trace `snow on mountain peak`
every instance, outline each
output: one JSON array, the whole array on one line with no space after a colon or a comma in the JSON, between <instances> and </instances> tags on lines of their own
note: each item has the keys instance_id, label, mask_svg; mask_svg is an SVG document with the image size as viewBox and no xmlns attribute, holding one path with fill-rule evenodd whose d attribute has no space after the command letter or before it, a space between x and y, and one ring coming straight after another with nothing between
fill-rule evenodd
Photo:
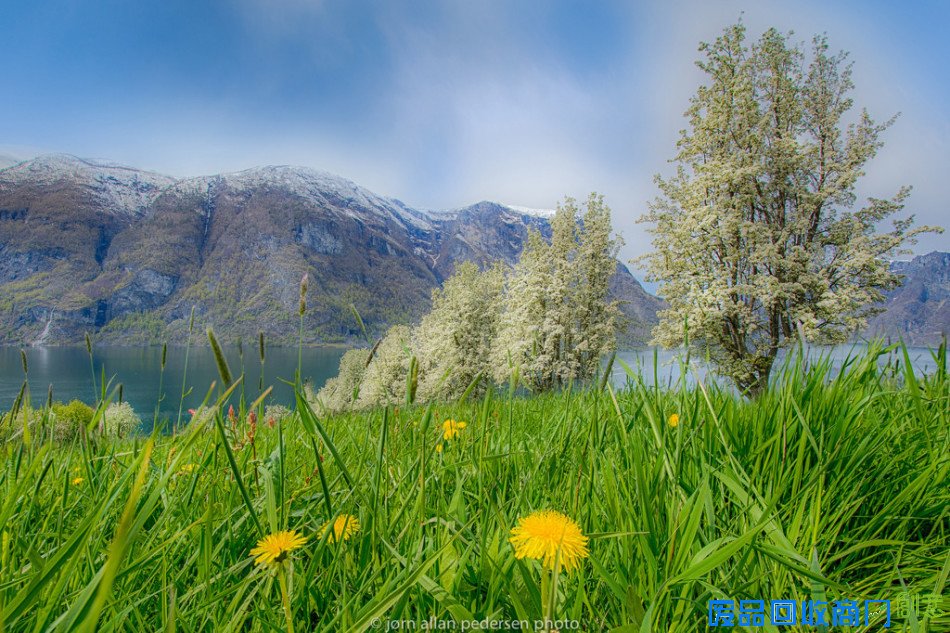
<instances>
[{"instance_id":1,"label":"snow on mountain peak","mask_svg":"<svg viewBox=\"0 0 950 633\"><path fill-rule=\"evenodd\" d=\"M343 200L366 207L376 206L383 202L382 198L346 179L328 172L309 168L283 165L250 168L246 170L222 174L222 178L232 187L239 189L247 189L278 186L303 197L317 198L324 197L328 194L336 196Z\"/></svg>"},{"instance_id":2,"label":"snow on mountain peak","mask_svg":"<svg viewBox=\"0 0 950 633\"><path fill-rule=\"evenodd\" d=\"M278 189L319 205L336 208L355 218L359 218L361 213L368 212L425 230L431 230L432 226L427 215L410 208L397 200L381 196L343 177L324 171L306 167L282 165L271 165L218 175L194 178L180 181L178 188L196 191L206 191L212 182L220 182L233 192L250 192L255 190Z\"/></svg>"},{"instance_id":3,"label":"snow on mountain peak","mask_svg":"<svg viewBox=\"0 0 950 633\"><path fill-rule=\"evenodd\" d=\"M112 211L133 215L140 215L162 191L175 182L175 178L106 161L79 158L68 154L48 154L14 164L0 171L0 187L5 181L14 183L28 180L41 184L48 184L63 180L71 180L89 188L92 193L104 201Z\"/></svg>"},{"instance_id":4,"label":"snow on mountain peak","mask_svg":"<svg viewBox=\"0 0 950 633\"><path fill-rule=\"evenodd\" d=\"M506 207L518 213L525 215L547 219L551 219L555 215L556 211L552 209L539 209L513 205L506 205Z\"/></svg>"},{"instance_id":5,"label":"snow on mountain peak","mask_svg":"<svg viewBox=\"0 0 950 633\"><path fill-rule=\"evenodd\" d=\"M280 189L318 204L335 207L355 217L366 211L426 231L432 230L434 222L453 216L464 209L433 211L412 208L397 200L379 195L347 179L325 171L304 167L281 165L259 167L217 175L180 179L103 160L81 158L67 154L46 154L5 167L0 163L0 190L7 183L30 181L39 184L49 184L66 179L86 187L113 211L130 215L141 215L162 192L173 186L178 190L205 194L214 183L222 183L233 191L245 192L257 189ZM496 203L479 203L465 209L485 204L510 211L515 214L550 220L556 211L550 209L540 209Z\"/></svg>"}]
</instances>

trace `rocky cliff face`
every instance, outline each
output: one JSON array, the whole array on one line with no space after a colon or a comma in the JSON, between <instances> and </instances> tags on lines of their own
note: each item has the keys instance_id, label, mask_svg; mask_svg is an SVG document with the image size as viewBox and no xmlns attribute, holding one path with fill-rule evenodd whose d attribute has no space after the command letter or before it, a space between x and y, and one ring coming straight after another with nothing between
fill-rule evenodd
<instances>
[{"instance_id":1,"label":"rocky cliff face","mask_svg":"<svg viewBox=\"0 0 950 633\"><path fill-rule=\"evenodd\" d=\"M349 306L354 305L374 334L392 324L415 321L428 307L431 293L462 260L515 262L530 227L549 233L546 218L487 201L449 212L425 212L375 194L347 180L318 171L291 167L269 167L228 174L183 180L115 165L63 156L45 156L0 170L0 344L75 343L90 331L102 342L134 343L164 340L184 342L193 306L198 329L211 324L225 339L254 338L261 329L274 341L296 341L298 282L305 271L310 275L309 307L304 328L306 343L347 342L359 334ZM646 292L620 263L611 287L629 318L628 345L645 339L660 302Z\"/></svg>"},{"instance_id":2,"label":"rocky cliff face","mask_svg":"<svg viewBox=\"0 0 950 633\"><path fill-rule=\"evenodd\" d=\"M883 336L895 339L902 337L905 342L911 345L932 346L938 345L944 336L950 335L950 253L936 251L914 258L910 261L892 263L892 270L904 276L904 281L900 287L888 293L884 305L885 311L872 319L866 332L866 336Z\"/></svg>"}]
</instances>

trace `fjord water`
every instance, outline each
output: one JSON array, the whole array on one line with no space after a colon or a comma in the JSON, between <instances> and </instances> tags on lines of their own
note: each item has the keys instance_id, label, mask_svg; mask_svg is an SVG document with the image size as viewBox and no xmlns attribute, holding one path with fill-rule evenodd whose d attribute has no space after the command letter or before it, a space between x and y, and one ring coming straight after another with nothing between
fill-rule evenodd
<instances>
[{"instance_id":1,"label":"fjord water","mask_svg":"<svg viewBox=\"0 0 950 633\"><path fill-rule=\"evenodd\" d=\"M658 383L660 387L675 388L681 379L683 353L680 349L666 350L652 348L619 352L616 357L621 360L650 387ZM869 348L864 342L833 346L811 346L804 349L805 365L826 361L830 363L833 376L846 364L864 356ZM937 368L934 350L923 347L907 347L908 356L916 376L933 373ZM691 358L686 378L687 384L694 384L695 380L727 382L716 374L710 365L694 354ZM904 366L903 350L897 347L877 358L880 366ZM611 381L615 384L624 384L628 378L628 370L617 362L612 368ZM772 377L782 370L783 364L790 353L799 353L796 348L781 349L773 366Z\"/></svg>"},{"instance_id":2,"label":"fjord water","mask_svg":"<svg viewBox=\"0 0 950 633\"><path fill-rule=\"evenodd\" d=\"M123 385L123 399L129 402L150 429L157 404L159 408L159 419L177 420L183 381L187 386L182 420L187 421L190 417L186 410L201 405L213 381L221 382L211 348L194 346L189 352L186 375L185 347L168 347L163 377L161 369L161 347L94 347L92 364L85 347L27 347L25 351L27 356L30 395L34 406L46 402L48 387L52 385L54 401L78 399L88 403L95 401L104 371L107 382ZM267 387L274 387L267 403L289 405L293 403L293 389L283 381L293 382L298 362L297 348L267 347L263 372L256 346L244 346L243 360L236 346L224 350L232 373L237 378L243 365L245 377L243 385L246 401L251 402ZM302 353L302 378L318 388L335 375L344 350L340 348L307 348ZM19 348L0 346L0 411L7 411L12 405L24 379ZM160 379L163 396L159 399Z\"/></svg>"},{"instance_id":3,"label":"fjord water","mask_svg":"<svg viewBox=\"0 0 950 633\"><path fill-rule=\"evenodd\" d=\"M55 401L78 399L90 404L96 400L103 373L112 386L123 384L123 397L144 420L146 429L150 428L158 404L159 419L177 420L183 381L186 385L182 421L189 421L188 409L201 405L213 381L220 381L213 354L207 346L190 349L185 375L185 347L168 347L164 376L161 371L161 347L94 347L92 365L84 347L30 347L25 349L28 362L30 395L35 406L45 402L51 384ZM256 347L245 346L242 359L236 346L225 350L232 373L236 378L244 368L245 379L243 386L246 401L253 401L261 392L260 386L274 388L267 403L290 406L293 402L293 388L284 381L292 383L298 362L298 350L290 347L267 348L263 374ZM658 382L661 386L674 386L680 377L680 351L644 349L620 352L618 356L649 385ZM305 348L302 352L302 378L318 389L336 373L344 350L340 348ZM11 407L23 383L23 374L19 348L0 346L0 413ZM810 359L827 356L837 368L849 357L859 356L866 349L860 345L845 345L829 348L812 348L807 351ZM925 348L909 348L909 354L916 373L931 373L936 367L931 352ZM707 365L694 357L687 381L714 379ZM612 369L612 382L621 386L627 379L626 370L617 362ZM903 362L900 351L880 357L880 364ZM163 396L159 397L160 378Z\"/></svg>"}]
</instances>

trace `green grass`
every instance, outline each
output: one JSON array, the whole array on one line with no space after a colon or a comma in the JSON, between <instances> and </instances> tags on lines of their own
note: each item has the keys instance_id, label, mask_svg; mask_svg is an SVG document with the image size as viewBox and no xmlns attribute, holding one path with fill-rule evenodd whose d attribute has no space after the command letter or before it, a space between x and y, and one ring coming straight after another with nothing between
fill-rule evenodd
<instances>
[{"instance_id":1,"label":"green grass","mask_svg":"<svg viewBox=\"0 0 950 633\"><path fill-rule=\"evenodd\" d=\"M2 528L0 615L3 631L90 630L157 631L286 631L280 577L256 567L249 553L262 533L294 528L310 539L291 556L288 591L291 615L297 631L385 630L388 621L442 621L538 619L542 615L541 569L535 561L516 559L507 539L518 518L536 509L553 508L571 516L590 537L590 556L577 571L556 580L555 618L579 621L581 631L704 631L709 599L866 599L943 593L950 570L950 393L945 354L938 356L938 372L918 379L902 365L879 368L874 348L835 377L823 362L805 369L794 360L762 399L752 403L709 384L663 391L633 380L621 391L593 389L528 397L491 394L481 401L395 408L333 417L294 415L271 427L261 419L252 445L243 413L191 428L178 435L109 442L93 435L67 445L9 440L0 449L0 524ZM323 523L341 513L356 514L363 529L350 541L335 544L320 536ZM894 618L893 631L950 631L950 617L926 618L922 607L919 619ZM459 438L435 452L441 422L449 417L469 423ZM681 417L675 429L666 424L672 412ZM880 625L837 630L882 630ZM749 630L824 630L805 627Z\"/></svg>"}]
</instances>

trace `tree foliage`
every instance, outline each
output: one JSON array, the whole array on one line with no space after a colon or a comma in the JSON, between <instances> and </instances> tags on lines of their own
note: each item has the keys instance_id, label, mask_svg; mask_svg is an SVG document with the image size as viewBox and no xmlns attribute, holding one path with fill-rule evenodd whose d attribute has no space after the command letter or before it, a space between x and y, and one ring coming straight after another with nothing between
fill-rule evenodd
<instances>
[{"instance_id":1,"label":"tree foliage","mask_svg":"<svg viewBox=\"0 0 950 633\"><path fill-rule=\"evenodd\" d=\"M353 408L359 397L359 391L370 356L370 351L365 349L351 349L344 353L341 358L337 376L328 380L315 396L307 389L308 400L318 401L331 411L340 411Z\"/></svg>"},{"instance_id":2,"label":"tree foliage","mask_svg":"<svg viewBox=\"0 0 950 633\"><path fill-rule=\"evenodd\" d=\"M362 377L357 404L358 408L377 405L396 404L404 401L406 396L406 379L412 354L411 345L412 330L406 325L398 325L390 328L376 347L374 354Z\"/></svg>"},{"instance_id":3,"label":"tree foliage","mask_svg":"<svg viewBox=\"0 0 950 633\"><path fill-rule=\"evenodd\" d=\"M505 382L513 369L517 370L523 383L531 389L540 391L593 377L603 356L614 349L619 311L617 303L608 300L609 281L616 268L615 257L620 244L619 239L611 236L610 210L599 194L591 193L583 217L578 221L579 210L575 201L569 197L559 207L552 221L552 239L549 246L538 234L530 234L518 263L509 276L501 325L492 354L496 382Z\"/></svg>"},{"instance_id":4,"label":"tree foliage","mask_svg":"<svg viewBox=\"0 0 950 633\"><path fill-rule=\"evenodd\" d=\"M432 309L423 318L413 333L413 349L419 360L419 379L418 396L421 400L458 398L478 375L486 379L490 376L489 353L497 331L504 278L503 268L497 264L482 272L473 262L461 263L441 289L433 291Z\"/></svg>"},{"instance_id":5,"label":"tree foliage","mask_svg":"<svg viewBox=\"0 0 950 633\"><path fill-rule=\"evenodd\" d=\"M616 257L622 244L621 237L612 236L611 212L601 195L592 192L588 199L578 239L576 261L577 289L574 301L576 308L574 346L574 353L577 375L583 379L590 378L595 374L604 355L615 350L617 332L621 315L618 302L608 300L610 280L617 269Z\"/></svg>"},{"instance_id":6,"label":"tree foliage","mask_svg":"<svg viewBox=\"0 0 950 633\"><path fill-rule=\"evenodd\" d=\"M543 365L544 331L545 316L550 308L549 288L551 287L550 248L538 231L533 230L529 233L518 262L507 277L503 307L497 336L490 353L492 376L496 383L503 383L509 380L513 372L517 370L522 381L532 388L537 388L552 369Z\"/></svg>"},{"instance_id":7,"label":"tree foliage","mask_svg":"<svg viewBox=\"0 0 950 633\"><path fill-rule=\"evenodd\" d=\"M852 69L846 53L831 54L825 37L815 37L809 52L773 28L750 45L742 23L727 28L715 42L699 46L704 59L697 63L708 79L693 95L675 157L676 173L670 178L655 177L661 193L642 220L652 223L654 251L644 257L651 281L660 281L660 294L670 303L654 333L657 342L672 347L687 341L699 345L744 392L755 395L765 387L778 350L798 337L814 343L840 343L864 327L886 291L898 285L899 277L890 272L888 260L928 227L912 228L912 217L893 221L893 229L879 233L878 225L902 210L910 190L904 187L889 199L873 198L856 210L856 185L867 164L883 145L880 136L894 121L876 122L864 111L852 113Z\"/></svg>"}]
</instances>

